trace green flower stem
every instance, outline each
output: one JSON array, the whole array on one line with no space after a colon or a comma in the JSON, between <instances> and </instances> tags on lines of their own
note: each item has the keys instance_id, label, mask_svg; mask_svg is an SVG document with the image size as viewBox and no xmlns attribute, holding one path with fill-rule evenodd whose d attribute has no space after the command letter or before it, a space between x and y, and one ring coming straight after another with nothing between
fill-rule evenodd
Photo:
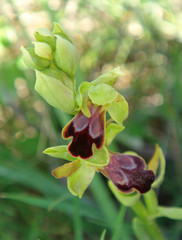
<instances>
[{"instance_id":1,"label":"green flower stem","mask_svg":"<svg viewBox=\"0 0 182 240\"><path fill-rule=\"evenodd\" d=\"M116 221L116 225L113 232L111 240L119 240L121 236L121 229L125 214L126 210L126 207L123 205L122 204L118 215Z\"/></svg>"},{"instance_id":2,"label":"green flower stem","mask_svg":"<svg viewBox=\"0 0 182 240\"><path fill-rule=\"evenodd\" d=\"M143 224L143 225L151 240L165 240L165 239L162 233L157 224L154 220L150 220L150 216L147 210L141 200L139 200L131 207L132 209L141 221Z\"/></svg>"},{"instance_id":3,"label":"green flower stem","mask_svg":"<svg viewBox=\"0 0 182 240\"><path fill-rule=\"evenodd\" d=\"M74 202L75 207L74 220L73 219L74 223L74 237L75 235L74 239L77 240L82 240L83 238L82 230L82 226L81 219L79 211L80 205L80 199L77 197L75 197Z\"/></svg>"}]
</instances>

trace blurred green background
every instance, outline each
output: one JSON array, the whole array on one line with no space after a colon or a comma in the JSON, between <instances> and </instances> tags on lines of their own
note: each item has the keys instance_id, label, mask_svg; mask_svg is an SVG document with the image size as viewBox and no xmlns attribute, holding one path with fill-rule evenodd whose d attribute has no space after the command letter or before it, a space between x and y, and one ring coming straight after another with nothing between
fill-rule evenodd
<instances>
[{"instance_id":1,"label":"blurred green background","mask_svg":"<svg viewBox=\"0 0 182 240\"><path fill-rule=\"evenodd\" d=\"M20 45L27 47L34 40L33 33L38 27L46 27L52 29L53 20L60 23L68 30L74 39L80 55L80 65L77 74L78 85L81 81L91 81L99 75L120 65L125 75L119 78L115 87L124 95L129 103L130 111L129 117L125 122L126 129L119 135L110 148L122 152L128 150L136 151L148 161L153 154L155 143L159 143L165 153L167 164L165 180L163 184L157 192L160 205L182 207L182 123L182 80L181 76L182 56L182 2L178 0L160 0L156 1L138 0L71 0L67 1L59 0L11 0L7 1L1 0L0 20L0 164L0 240L40 240L99 239L103 229L107 229L106 239L110 239L110 235L116 219L119 204L108 189L107 182L102 176L96 175L93 182L82 199L78 200L69 193L66 187L66 180L55 180L51 174L52 169L63 163L63 161L42 155L42 151L48 147L62 144L61 129L71 117L50 107L34 90L35 76L34 72L25 68L20 51ZM182 239L182 222L160 218L158 222L166 238L175 240ZM128 208L121 231L123 240L135 240L131 224L133 214Z\"/></svg>"}]
</instances>

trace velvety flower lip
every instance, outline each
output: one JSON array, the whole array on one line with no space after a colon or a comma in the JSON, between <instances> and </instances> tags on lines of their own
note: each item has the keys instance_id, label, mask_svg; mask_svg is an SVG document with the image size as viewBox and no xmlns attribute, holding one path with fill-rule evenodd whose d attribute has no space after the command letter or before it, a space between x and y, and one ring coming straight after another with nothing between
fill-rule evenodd
<instances>
[{"instance_id":1,"label":"velvety flower lip","mask_svg":"<svg viewBox=\"0 0 182 240\"><path fill-rule=\"evenodd\" d=\"M63 132L63 138L66 138L73 137L73 139L68 148L69 151L72 156L77 157L79 156L84 159L90 158L93 155L92 144L95 144L96 148L99 149L103 146L104 142L104 136L105 114L105 110L103 110L101 106L95 108L93 104L91 104L89 108L91 114L91 118L88 118L81 112L78 113L75 118L64 127Z\"/></svg>"},{"instance_id":2,"label":"velvety flower lip","mask_svg":"<svg viewBox=\"0 0 182 240\"><path fill-rule=\"evenodd\" d=\"M145 193L150 190L152 184L155 178L154 172L150 170L146 170L146 164L145 162L141 157L133 155L128 155L116 153L110 153L110 163L106 166L99 170L114 183L117 188L121 191L125 193L130 193L135 189L141 193L141 194Z\"/></svg>"}]
</instances>

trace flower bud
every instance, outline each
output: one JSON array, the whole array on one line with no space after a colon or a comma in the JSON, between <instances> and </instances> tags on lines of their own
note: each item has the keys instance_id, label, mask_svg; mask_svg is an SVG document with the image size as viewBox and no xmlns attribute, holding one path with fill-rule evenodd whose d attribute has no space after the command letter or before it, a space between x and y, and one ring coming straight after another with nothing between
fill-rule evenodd
<instances>
[{"instance_id":1,"label":"flower bud","mask_svg":"<svg viewBox=\"0 0 182 240\"><path fill-rule=\"evenodd\" d=\"M63 31L63 29L59 24L54 22L53 34L59 35L59 36L64 38L70 42L70 43L74 44L74 42L71 36L67 33L65 29Z\"/></svg>"},{"instance_id":2,"label":"flower bud","mask_svg":"<svg viewBox=\"0 0 182 240\"><path fill-rule=\"evenodd\" d=\"M56 43L55 60L56 66L63 71L69 76L72 78L74 77L78 64L78 54L75 46L72 44L67 40L62 37L58 36L56 36Z\"/></svg>"},{"instance_id":3,"label":"flower bud","mask_svg":"<svg viewBox=\"0 0 182 240\"><path fill-rule=\"evenodd\" d=\"M42 28L38 29L37 31L35 31L34 35L37 41L39 42L43 42L48 44L53 49L51 50L55 50L55 37L53 35L48 29L44 28Z\"/></svg>"},{"instance_id":4,"label":"flower bud","mask_svg":"<svg viewBox=\"0 0 182 240\"><path fill-rule=\"evenodd\" d=\"M51 62L48 60L40 57L35 54L34 49L33 47L30 47L26 49L23 46L20 48L23 54L23 59L25 63L30 69L35 70L35 69L39 70L43 70L48 67L49 67L49 66Z\"/></svg>"},{"instance_id":5,"label":"flower bud","mask_svg":"<svg viewBox=\"0 0 182 240\"><path fill-rule=\"evenodd\" d=\"M50 46L46 43L42 42L32 42L34 45L34 50L36 55L40 57L45 59L50 60L52 59L52 50Z\"/></svg>"}]
</instances>

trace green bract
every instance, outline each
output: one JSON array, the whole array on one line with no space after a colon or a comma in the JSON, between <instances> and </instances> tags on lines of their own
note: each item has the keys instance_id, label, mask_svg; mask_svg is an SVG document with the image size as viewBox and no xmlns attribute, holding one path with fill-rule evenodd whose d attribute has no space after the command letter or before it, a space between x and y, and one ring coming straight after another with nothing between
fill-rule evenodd
<instances>
[{"instance_id":1,"label":"green bract","mask_svg":"<svg viewBox=\"0 0 182 240\"><path fill-rule=\"evenodd\" d=\"M62 82L55 78L47 75L42 72L38 71L36 71L36 80L35 89L48 103L54 107L66 112L70 114L73 114L74 112L75 103L74 98L74 94L72 90L71 90L62 83Z\"/></svg>"}]
</instances>

